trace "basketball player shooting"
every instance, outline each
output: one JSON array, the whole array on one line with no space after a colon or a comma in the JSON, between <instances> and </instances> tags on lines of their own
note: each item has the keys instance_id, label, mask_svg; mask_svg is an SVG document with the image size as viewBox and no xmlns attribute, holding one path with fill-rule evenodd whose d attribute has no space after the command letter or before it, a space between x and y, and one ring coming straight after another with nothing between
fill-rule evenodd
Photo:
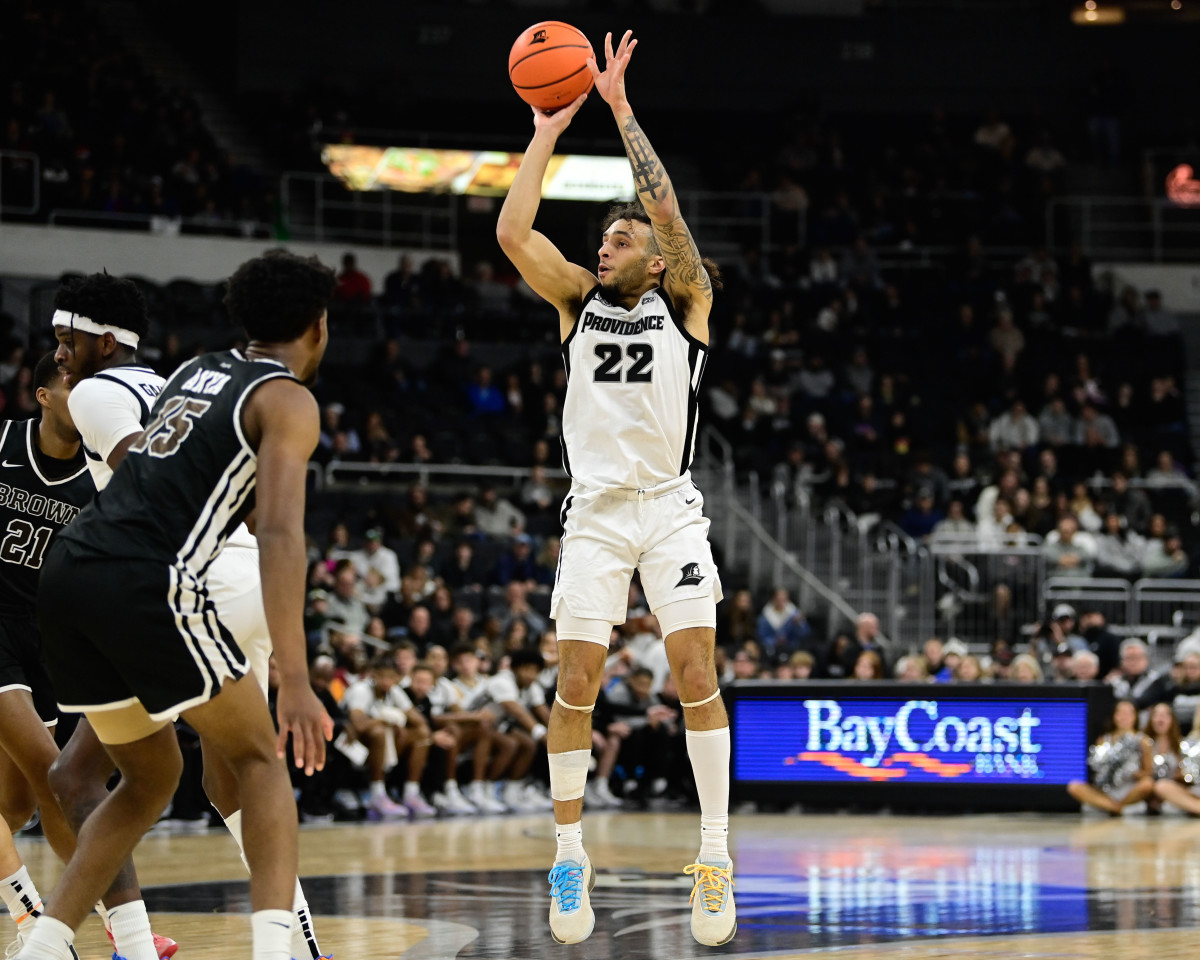
<instances>
[{"instance_id":1,"label":"basketball player shooting","mask_svg":"<svg viewBox=\"0 0 1200 960\"><path fill-rule=\"evenodd\" d=\"M316 402L303 385L314 378L328 341L325 308L333 292L332 273L314 262L277 252L247 262L231 278L227 300L231 316L251 337L247 350L204 355L182 366L164 387L147 429L133 441L111 483L53 544L43 565L38 608L48 667L61 708L83 713L122 773L122 780L84 823L75 853L18 959L66 960L77 927L172 797L183 765L171 718L181 715L233 773L245 827L245 854L250 866L254 960L292 958L292 906L297 862L297 827L291 784L280 760L290 733L298 768L320 769L333 725L309 686L302 619L305 565L303 524L305 471L320 431ZM281 678L276 735L259 684L242 681L251 668L208 593L207 572L229 535L256 506L264 606Z\"/></svg>"},{"instance_id":2,"label":"basketball player shooting","mask_svg":"<svg viewBox=\"0 0 1200 960\"><path fill-rule=\"evenodd\" d=\"M627 31L614 52L611 33L605 38L605 70L588 60L597 93L611 108L630 161L639 202L611 210L603 231L596 274L567 260L545 236L533 229L545 173L557 141L587 96L554 113L534 108L535 133L502 208L497 228L498 241L527 283L558 309L563 356L568 378L562 430L564 465L573 482L564 504L561 562L551 600L560 649L558 687L549 725L548 750L558 849L551 874L550 932L559 943L577 943L589 937L596 921L588 897L595 873L582 845L582 802L590 755L591 719L604 669L612 625L625 620L628 585L635 568L662 631L671 668L684 707L688 749L701 804L701 846L696 861L683 869L693 877L691 931L705 946L727 943L736 931L731 858L727 849L730 737L714 666L715 606L723 594L707 537L702 495L688 473L695 442L699 383L708 354L709 324L717 269L699 255L663 164L633 114L625 90L625 72L637 43Z\"/></svg>"}]
</instances>

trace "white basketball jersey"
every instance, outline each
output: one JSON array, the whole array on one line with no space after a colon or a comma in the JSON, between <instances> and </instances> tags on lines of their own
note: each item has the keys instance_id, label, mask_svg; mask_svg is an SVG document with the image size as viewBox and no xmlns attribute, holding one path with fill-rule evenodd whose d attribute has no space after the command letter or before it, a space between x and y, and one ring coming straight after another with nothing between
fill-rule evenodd
<instances>
[{"instance_id":1,"label":"white basketball jersey","mask_svg":"<svg viewBox=\"0 0 1200 960\"><path fill-rule=\"evenodd\" d=\"M680 477L688 470L693 456L698 417L698 389L708 354L707 346L687 333L662 288L647 291L631 311L604 301L599 285L586 297L579 316L562 347L568 382L562 420L563 466L572 478L591 489L648 489Z\"/></svg>"},{"instance_id":2,"label":"white basketball jersey","mask_svg":"<svg viewBox=\"0 0 1200 960\"><path fill-rule=\"evenodd\" d=\"M111 367L79 382L73 389L69 399L69 410L81 437L89 468L97 490L104 490L113 476L106 459L120 441L131 434L140 432L149 422L151 410L165 383L164 379L148 367L131 364Z\"/></svg>"}]
</instances>

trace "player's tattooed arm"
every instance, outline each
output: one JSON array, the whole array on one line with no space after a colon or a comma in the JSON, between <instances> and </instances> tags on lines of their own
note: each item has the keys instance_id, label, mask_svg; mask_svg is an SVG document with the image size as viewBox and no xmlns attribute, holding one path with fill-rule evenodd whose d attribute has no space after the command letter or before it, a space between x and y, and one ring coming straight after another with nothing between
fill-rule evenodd
<instances>
[{"instance_id":1,"label":"player's tattooed arm","mask_svg":"<svg viewBox=\"0 0 1200 960\"><path fill-rule=\"evenodd\" d=\"M697 296L711 304L713 294L711 280L703 264L696 244L680 212L677 196L663 164L634 116L630 113L620 119L621 134L632 169L636 191L653 224L654 234L666 266L667 288L690 297Z\"/></svg>"}]
</instances>

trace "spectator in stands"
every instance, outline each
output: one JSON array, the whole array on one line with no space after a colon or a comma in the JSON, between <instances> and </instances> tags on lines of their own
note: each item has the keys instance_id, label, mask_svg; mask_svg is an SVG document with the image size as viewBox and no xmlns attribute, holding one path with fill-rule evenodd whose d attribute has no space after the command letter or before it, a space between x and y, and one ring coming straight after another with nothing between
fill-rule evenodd
<instances>
[{"instance_id":1,"label":"spectator in stands","mask_svg":"<svg viewBox=\"0 0 1200 960\"><path fill-rule=\"evenodd\" d=\"M373 463L393 463L399 460L400 453L398 445L389 432L381 412L374 410L368 413L364 427L363 448L367 461Z\"/></svg>"},{"instance_id":2,"label":"spectator in stands","mask_svg":"<svg viewBox=\"0 0 1200 960\"><path fill-rule=\"evenodd\" d=\"M360 459L362 453L361 439L355 429L344 424L342 418L345 413L345 407L342 403L336 402L325 405L323 412L322 428L319 437L318 454L326 460L339 461Z\"/></svg>"},{"instance_id":3,"label":"spectator in stands","mask_svg":"<svg viewBox=\"0 0 1200 960\"><path fill-rule=\"evenodd\" d=\"M881 631L878 617L872 613L862 613L857 617L855 636L839 655L839 662L842 672L839 676L848 676L852 673L860 655L866 651L873 651L878 654L885 674L887 673L885 655L880 641ZM838 641L835 637L835 650Z\"/></svg>"},{"instance_id":4,"label":"spectator in stands","mask_svg":"<svg viewBox=\"0 0 1200 960\"><path fill-rule=\"evenodd\" d=\"M517 651L510 656L510 669L500 671L482 682L468 698L466 705L472 711L484 709L491 713L498 731L510 737L516 744L516 753L499 798L509 809L518 812L532 812L552 809L552 803L542 790L526 780L537 750L544 746L549 712L545 704L545 694L536 679L545 665L539 652L527 649Z\"/></svg>"},{"instance_id":5,"label":"spectator in stands","mask_svg":"<svg viewBox=\"0 0 1200 960\"><path fill-rule=\"evenodd\" d=\"M947 483L947 497L951 500L958 500L962 503L966 517L973 516L976 502L979 498L982 486L971 462L970 455L964 450L960 450L955 453Z\"/></svg>"},{"instance_id":6,"label":"spectator in stands","mask_svg":"<svg viewBox=\"0 0 1200 960\"><path fill-rule=\"evenodd\" d=\"M976 525L966 518L963 502L957 499L952 499L949 504L946 517L937 523L933 529L931 539L935 541L955 541L959 542L972 541L976 538Z\"/></svg>"},{"instance_id":7,"label":"spectator in stands","mask_svg":"<svg viewBox=\"0 0 1200 960\"><path fill-rule=\"evenodd\" d=\"M1129 477L1123 470L1117 470L1112 476L1112 512L1118 513L1126 518L1129 529L1143 536L1148 532L1153 513L1152 505L1144 491L1130 486Z\"/></svg>"},{"instance_id":8,"label":"spectator in stands","mask_svg":"<svg viewBox=\"0 0 1200 960\"><path fill-rule=\"evenodd\" d=\"M1071 671L1076 681L1085 682L1097 681L1100 676L1099 659L1091 650L1075 651L1072 657Z\"/></svg>"},{"instance_id":9,"label":"spectator in stands","mask_svg":"<svg viewBox=\"0 0 1200 960\"><path fill-rule=\"evenodd\" d=\"M1041 409L1038 419L1040 442L1052 448L1056 448L1076 442L1076 437L1078 432L1075 419L1067 410L1064 399L1060 396L1055 396Z\"/></svg>"},{"instance_id":10,"label":"spectator in stands","mask_svg":"<svg viewBox=\"0 0 1200 960\"><path fill-rule=\"evenodd\" d=\"M929 672L925 658L917 654L912 654L900 657L896 664L894 674L896 680L909 683L925 683L929 681Z\"/></svg>"},{"instance_id":11,"label":"spectator in stands","mask_svg":"<svg viewBox=\"0 0 1200 960\"><path fill-rule=\"evenodd\" d=\"M1039 431L1038 422L1028 415L1024 402L1016 399L1008 412L995 419L989 428L989 440L992 451L997 453L1009 450L1023 452L1036 445L1039 439Z\"/></svg>"},{"instance_id":12,"label":"spectator in stands","mask_svg":"<svg viewBox=\"0 0 1200 960\"><path fill-rule=\"evenodd\" d=\"M507 550L500 556L494 579L497 584L505 586L514 581L522 582L529 591L536 590L545 580L545 571L541 570L533 554L533 539L529 534L520 533L513 537Z\"/></svg>"},{"instance_id":13,"label":"spectator in stands","mask_svg":"<svg viewBox=\"0 0 1200 960\"><path fill-rule=\"evenodd\" d=\"M346 751L353 752L356 742L347 717L330 690L335 673L334 662L330 656L319 655L312 659L309 670L310 685L334 724L334 748L327 751L325 768L305 777L302 771L293 772L293 777L299 791L298 804L301 820L305 822L326 821L339 814L345 819L351 812L344 807L338 809L337 797L340 791L351 786L353 766ZM297 784L296 777L301 778Z\"/></svg>"},{"instance_id":14,"label":"spectator in stands","mask_svg":"<svg viewBox=\"0 0 1200 960\"><path fill-rule=\"evenodd\" d=\"M1155 467L1148 471L1145 478L1147 487L1159 489L1179 488L1186 490L1190 498L1195 498L1196 488L1194 484L1180 465L1176 463L1173 454L1168 450L1161 450L1157 455Z\"/></svg>"},{"instance_id":15,"label":"spectator in stands","mask_svg":"<svg viewBox=\"0 0 1200 960\"><path fill-rule=\"evenodd\" d=\"M511 581L505 589L503 605L498 608L495 614L501 633L506 633L510 625L516 620L522 620L526 625L528 635L539 636L548 628L548 621L539 612L531 607L527 599L528 589L523 581Z\"/></svg>"},{"instance_id":16,"label":"spectator in stands","mask_svg":"<svg viewBox=\"0 0 1200 960\"><path fill-rule=\"evenodd\" d=\"M1148 649L1143 641L1130 637L1120 644L1120 657L1118 670L1107 678L1116 697L1132 701L1140 712L1166 698L1170 684L1169 676L1161 671L1151 668Z\"/></svg>"},{"instance_id":17,"label":"spectator in stands","mask_svg":"<svg viewBox=\"0 0 1200 960\"><path fill-rule=\"evenodd\" d=\"M1002 306L997 312L997 321L989 335L989 345L1000 361L1002 371L1007 374L1015 370L1019 358L1025 347L1025 338L1020 329L1015 326L1011 309Z\"/></svg>"},{"instance_id":18,"label":"spectator in stands","mask_svg":"<svg viewBox=\"0 0 1200 960\"><path fill-rule=\"evenodd\" d=\"M1053 651L1051 658L1048 678L1050 682L1057 683L1073 682L1076 678L1074 671L1074 654L1081 651L1074 651L1067 643L1060 643Z\"/></svg>"},{"instance_id":19,"label":"spectator in stands","mask_svg":"<svg viewBox=\"0 0 1200 960\"><path fill-rule=\"evenodd\" d=\"M1182 657L1178 656L1176 661L1180 675L1177 681L1173 683L1170 689L1171 702L1176 718L1180 725L1190 730L1193 718L1200 707L1200 652L1186 652Z\"/></svg>"},{"instance_id":20,"label":"spectator in stands","mask_svg":"<svg viewBox=\"0 0 1200 960\"><path fill-rule=\"evenodd\" d=\"M1158 528L1152 519L1151 536L1146 543L1142 561L1143 574L1149 578L1178 578L1186 576L1191 564L1190 558L1184 549L1178 529L1164 524ZM1161 536L1155 535L1161 528ZM1156 515L1155 520L1162 516Z\"/></svg>"},{"instance_id":21,"label":"spectator in stands","mask_svg":"<svg viewBox=\"0 0 1200 960\"><path fill-rule=\"evenodd\" d=\"M812 634L812 630L803 613L790 599L786 589L777 587L773 592L771 601L764 606L758 619L756 632L758 641L767 660L773 662L799 650Z\"/></svg>"},{"instance_id":22,"label":"spectator in stands","mask_svg":"<svg viewBox=\"0 0 1200 960\"><path fill-rule=\"evenodd\" d=\"M1119 433L1111 417L1098 411L1094 404L1089 402L1082 405L1079 420L1076 425L1074 441L1076 445L1089 448L1101 448L1114 449L1120 445Z\"/></svg>"},{"instance_id":23,"label":"spectator in stands","mask_svg":"<svg viewBox=\"0 0 1200 960\"><path fill-rule=\"evenodd\" d=\"M933 679L940 683L951 682L963 658L969 655L969 649L958 637L951 637L942 645L940 662L936 671L931 667L930 672Z\"/></svg>"},{"instance_id":24,"label":"spectator in stands","mask_svg":"<svg viewBox=\"0 0 1200 960\"><path fill-rule=\"evenodd\" d=\"M525 515L508 500L498 496L495 486L485 485L480 490L475 509L475 520L480 531L492 537L505 538L525 530Z\"/></svg>"},{"instance_id":25,"label":"spectator in stands","mask_svg":"<svg viewBox=\"0 0 1200 960\"><path fill-rule=\"evenodd\" d=\"M367 677L350 686L341 701L356 739L368 747L367 764L371 780L368 808L383 819L436 816L436 811L420 794L420 784L431 743L429 726L400 686L401 677L391 657L382 654L371 662ZM385 777L392 757L392 762L407 759L403 804L397 804L388 796Z\"/></svg>"},{"instance_id":26,"label":"spectator in stands","mask_svg":"<svg viewBox=\"0 0 1200 960\"><path fill-rule=\"evenodd\" d=\"M873 650L864 650L858 657L855 662L852 674L852 678L856 680L881 680L885 678L882 660L879 654Z\"/></svg>"},{"instance_id":27,"label":"spectator in stands","mask_svg":"<svg viewBox=\"0 0 1200 960\"><path fill-rule=\"evenodd\" d=\"M901 517L900 526L907 534L915 539L924 540L928 539L935 529L945 518L943 511L936 507L932 488L923 487L918 490L914 504Z\"/></svg>"},{"instance_id":28,"label":"spectator in stands","mask_svg":"<svg viewBox=\"0 0 1200 960\"><path fill-rule=\"evenodd\" d=\"M613 720L607 727L607 747L594 777L594 796L602 806L619 806L621 801L611 793L610 780L615 765L619 761L629 775L640 769L636 800L648 799L653 781L664 777L671 764L671 752L676 714L652 692L653 671L638 665L607 691L608 706Z\"/></svg>"},{"instance_id":29,"label":"spectator in stands","mask_svg":"<svg viewBox=\"0 0 1200 960\"><path fill-rule=\"evenodd\" d=\"M363 548L350 556L359 576L365 578L370 571L375 571L381 576L383 589L389 593L394 593L400 589L400 566L396 553L383 543L383 530L377 526L367 530Z\"/></svg>"},{"instance_id":30,"label":"spectator in stands","mask_svg":"<svg viewBox=\"0 0 1200 960\"><path fill-rule=\"evenodd\" d=\"M1112 510L1105 516L1103 531L1095 537L1097 550L1095 572L1098 577L1122 577L1133 580L1140 575L1147 542L1138 534L1127 527L1125 517Z\"/></svg>"},{"instance_id":31,"label":"spectator in stands","mask_svg":"<svg viewBox=\"0 0 1200 960\"><path fill-rule=\"evenodd\" d=\"M1033 655L1022 653L1013 658L1009 672L1009 677L1013 682L1029 684L1038 684L1044 682L1044 676L1041 665Z\"/></svg>"},{"instance_id":32,"label":"spectator in stands","mask_svg":"<svg viewBox=\"0 0 1200 960\"><path fill-rule=\"evenodd\" d=\"M1078 522L1074 515L1068 513L1059 520L1056 530L1047 535L1042 551L1047 561L1047 575L1054 577L1086 578L1091 576L1095 563L1096 550L1093 539L1089 535L1080 532Z\"/></svg>"},{"instance_id":33,"label":"spectator in stands","mask_svg":"<svg viewBox=\"0 0 1200 960\"><path fill-rule=\"evenodd\" d=\"M970 684L989 682L991 678L984 670L978 658L969 654L961 658L953 673L951 680L955 683Z\"/></svg>"},{"instance_id":34,"label":"spectator in stands","mask_svg":"<svg viewBox=\"0 0 1200 960\"><path fill-rule=\"evenodd\" d=\"M1106 678L1119 667L1121 638L1108 629L1106 618L1102 612L1095 610L1088 610L1083 613L1079 620L1079 631L1086 641L1089 650L1098 657L1098 675Z\"/></svg>"},{"instance_id":35,"label":"spectator in stands","mask_svg":"<svg viewBox=\"0 0 1200 960\"><path fill-rule=\"evenodd\" d=\"M419 482L414 482L410 488L404 503L397 509L389 510L390 522L395 534L401 538L415 540L420 538L432 536L440 527L431 505L427 488Z\"/></svg>"},{"instance_id":36,"label":"spectator in stands","mask_svg":"<svg viewBox=\"0 0 1200 960\"><path fill-rule=\"evenodd\" d=\"M480 591L487 575L476 555L473 545L468 540L462 540L456 544L453 555L446 560L439 571L439 576L444 583L453 590L468 590L474 592Z\"/></svg>"},{"instance_id":37,"label":"spectator in stands","mask_svg":"<svg viewBox=\"0 0 1200 960\"><path fill-rule=\"evenodd\" d=\"M494 383L491 367L482 364L476 371L472 383L466 388L470 415L477 418L499 417L507 411L507 400L504 392Z\"/></svg>"},{"instance_id":38,"label":"spectator in stands","mask_svg":"<svg viewBox=\"0 0 1200 960\"><path fill-rule=\"evenodd\" d=\"M343 303L361 306L370 305L372 293L372 286L369 277L358 269L356 257L353 253L346 252L342 258L342 268L337 277L337 286L334 295L335 299Z\"/></svg>"},{"instance_id":39,"label":"spectator in stands","mask_svg":"<svg viewBox=\"0 0 1200 960\"><path fill-rule=\"evenodd\" d=\"M329 619L344 625L349 632L360 635L365 630L370 618L370 614L360 595L360 579L354 561L347 558L336 562L333 572L333 592L328 597L328 613Z\"/></svg>"},{"instance_id":40,"label":"spectator in stands","mask_svg":"<svg viewBox=\"0 0 1200 960\"><path fill-rule=\"evenodd\" d=\"M757 622L754 612L752 591L742 588L736 591L731 599L718 608L719 625L718 630L718 644L730 649L740 648L744 642L756 636Z\"/></svg>"}]
</instances>

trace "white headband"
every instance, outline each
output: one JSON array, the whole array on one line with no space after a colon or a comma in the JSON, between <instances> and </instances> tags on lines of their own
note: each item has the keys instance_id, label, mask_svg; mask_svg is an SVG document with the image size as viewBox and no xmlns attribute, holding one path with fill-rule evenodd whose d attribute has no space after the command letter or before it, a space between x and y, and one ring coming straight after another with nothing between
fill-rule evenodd
<instances>
[{"instance_id":1,"label":"white headband","mask_svg":"<svg viewBox=\"0 0 1200 960\"><path fill-rule=\"evenodd\" d=\"M100 324L84 316L64 310L56 310L52 319L52 327L63 326L87 333L101 336L110 332L118 342L136 350L140 339L139 335L127 329L109 325Z\"/></svg>"}]
</instances>

